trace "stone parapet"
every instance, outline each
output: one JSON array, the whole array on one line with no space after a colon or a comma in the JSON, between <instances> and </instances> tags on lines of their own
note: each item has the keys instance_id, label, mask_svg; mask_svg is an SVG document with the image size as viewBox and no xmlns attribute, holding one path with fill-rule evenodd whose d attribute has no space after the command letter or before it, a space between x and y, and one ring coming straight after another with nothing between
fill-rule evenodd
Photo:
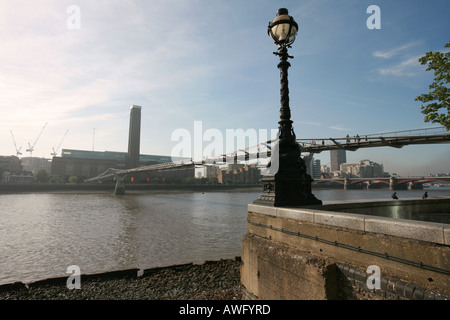
<instances>
[{"instance_id":1,"label":"stone parapet","mask_svg":"<svg viewBox=\"0 0 450 320\"><path fill-rule=\"evenodd\" d=\"M346 210L344 204L333 206L330 205L299 208L280 208L248 204L248 211L281 218L293 219L299 221L336 227L341 227L366 232L371 232L395 236L441 244L450 245L450 224L407 219L392 218L388 216L381 216L374 214L369 214L374 211L370 208L370 202L362 204L348 204ZM360 213L348 213L347 210L354 210L359 207L361 212L371 212L366 214ZM445 199L440 201L449 207L448 215L450 216L450 199ZM409 207L415 205L407 202L405 205Z\"/></svg>"},{"instance_id":2,"label":"stone parapet","mask_svg":"<svg viewBox=\"0 0 450 320\"><path fill-rule=\"evenodd\" d=\"M447 297L450 292L450 224L403 219L397 219L381 216L321 210L318 206L314 208L277 208L252 204L248 206L248 233L244 238L242 244L242 255L241 280L246 290L255 296L262 299L342 299L346 296L338 289L343 287L339 277L341 265L347 265L356 270L366 270L370 266L379 266L383 279L397 279L410 284L402 297L396 292L385 291L380 297L384 299L396 298L415 299L421 297L420 292L434 293L433 297ZM351 288L346 291L361 291L353 279L346 282ZM416 289L417 295L410 295ZM369 294L376 292L368 290Z\"/></svg>"}]
</instances>

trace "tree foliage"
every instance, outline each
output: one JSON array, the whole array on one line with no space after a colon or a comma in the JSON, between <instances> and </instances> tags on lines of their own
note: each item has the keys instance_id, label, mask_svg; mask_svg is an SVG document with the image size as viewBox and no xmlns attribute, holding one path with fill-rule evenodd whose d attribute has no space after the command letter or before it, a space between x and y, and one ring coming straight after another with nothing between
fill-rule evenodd
<instances>
[{"instance_id":1,"label":"tree foliage","mask_svg":"<svg viewBox=\"0 0 450 320\"><path fill-rule=\"evenodd\" d=\"M425 53L427 54L418 60L423 65L427 65L427 71L434 70L434 82L429 86L430 92L416 97L415 100L424 103L420 108L425 116L424 121L426 122L439 123L445 126L446 130L450 130L450 90L448 86L450 82L450 51L444 52L430 52ZM450 40L445 46L445 48L450 48Z\"/></svg>"},{"instance_id":2,"label":"tree foliage","mask_svg":"<svg viewBox=\"0 0 450 320\"><path fill-rule=\"evenodd\" d=\"M70 176L68 180L69 183L77 183L78 181L78 177L76 176Z\"/></svg>"}]
</instances>

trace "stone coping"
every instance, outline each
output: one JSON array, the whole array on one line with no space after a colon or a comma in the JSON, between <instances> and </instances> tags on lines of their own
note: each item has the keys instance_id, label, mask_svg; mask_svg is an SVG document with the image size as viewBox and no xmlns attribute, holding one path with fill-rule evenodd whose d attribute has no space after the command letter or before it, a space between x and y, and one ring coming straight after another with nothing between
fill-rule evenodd
<instances>
[{"instance_id":1,"label":"stone coping","mask_svg":"<svg viewBox=\"0 0 450 320\"><path fill-rule=\"evenodd\" d=\"M295 208L286 208L249 204L248 209L249 212L270 215L276 217L285 218L307 222L320 224L357 230L359 231L376 233L412 239L446 245L450 245L450 224L393 218L359 214L320 210L318 207L314 208L299 207Z\"/></svg>"},{"instance_id":2,"label":"stone coping","mask_svg":"<svg viewBox=\"0 0 450 320\"><path fill-rule=\"evenodd\" d=\"M437 204L445 202L450 201L450 197L446 196L433 197L435 198L423 200L418 198L406 198L398 200L386 199L385 198L379 199L363 199L343 200L323 201L323 206L329 208L346 208L369 207L388 207L412 205L416 204L425 205L430 205ZM308 206L308 208L317 208L320 206Z\"/></svg>"}]
</instances>

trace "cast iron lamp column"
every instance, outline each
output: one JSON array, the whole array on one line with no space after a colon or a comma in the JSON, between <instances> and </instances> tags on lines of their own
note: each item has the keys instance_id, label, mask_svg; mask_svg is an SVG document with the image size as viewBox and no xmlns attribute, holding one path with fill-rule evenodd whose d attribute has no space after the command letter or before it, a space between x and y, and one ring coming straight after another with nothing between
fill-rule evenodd
<instances>
[{"instance_id":1,"label":"cast iron lamp column","mask_svg":"<svg viewBox=\"0 0 450 320\"><path fill-rule=\"evenodd\" d=\"M269 23L268 32L270 36L278 47L278 52L273 53L281 58L278 66L280 73L281 90L280 88L281 102L278 141L272 151L271 163L269 165L268 174L262 177L263 188L263 192L258 199L253 203L278 207L291 206L321 205L322 201L318 200L311 192L311 186L312 178L306 172L306 166L304 161L301 157L301 151L292 126L291 113L289 103L288 70L290 66L288 59L293 57L288 54L288 49L294 41L299 27L292 17L288 15L288 10L283 8L278 10L277 16L273 21Z\"/></svg>"}]
</instances>

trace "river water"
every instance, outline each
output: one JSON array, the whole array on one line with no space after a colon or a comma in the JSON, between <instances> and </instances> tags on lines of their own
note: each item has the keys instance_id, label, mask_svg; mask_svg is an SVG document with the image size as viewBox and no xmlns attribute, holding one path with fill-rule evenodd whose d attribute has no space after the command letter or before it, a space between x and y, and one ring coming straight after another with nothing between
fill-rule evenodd
<instances>
[{"instance_id":1,"label":"river water","mask_svg":"<svg viewBox=\"0 0 450 320\"><path fill-rule=\"evenodd\" d=\"M149 268L176 264L233 258L240 255L241 241L247 230L247 205L257 198L260 192L238 190L223 192L190 192L182 191L136 192L121 196L104 193L89 194L85 193L40 193L0 195L0 284L17 281L28 282L54 277L65 277L67 268L72 265L79 266L82 274L86 274L133 268ZM317 189L312 192L323 201L367 199L389 199L392 191L385 189L371 190ZM425 190L401 190L396 193L402 198L420 198ZM427 189L431 198L450 195L450 188Z\"/></svg>"}]
</instances>

